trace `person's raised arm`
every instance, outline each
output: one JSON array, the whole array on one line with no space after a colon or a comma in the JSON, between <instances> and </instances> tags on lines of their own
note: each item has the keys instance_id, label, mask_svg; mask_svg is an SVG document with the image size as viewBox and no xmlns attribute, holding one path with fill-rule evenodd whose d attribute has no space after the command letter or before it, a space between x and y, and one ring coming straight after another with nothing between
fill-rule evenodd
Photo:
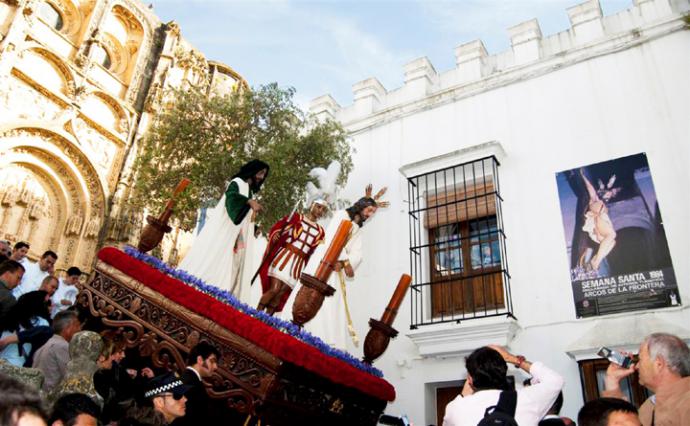
<instances>
[{"instance_id":1,"label":"person's raised arm","mask_svg":"<svg viewBox=\"0 0 690 426\"><path fill-rule=\"evenodd\" d=\"M628 369L614 363L610 363L607 369L604 384L604 390L601 395L603 397L612 397L627 400L627 399L620 386L620 382L625 378L631 375L635 372L635 366L633 363Z\"/></svg>"}]
</instances>

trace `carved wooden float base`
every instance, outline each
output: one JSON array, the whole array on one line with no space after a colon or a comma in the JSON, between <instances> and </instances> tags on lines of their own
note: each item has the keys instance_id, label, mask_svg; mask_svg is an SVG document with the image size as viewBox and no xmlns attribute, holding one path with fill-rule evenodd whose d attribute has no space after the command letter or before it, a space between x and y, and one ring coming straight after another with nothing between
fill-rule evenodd
<instances>
[{"instance_id":1,"label":"carved wooden float base","mask_svg":"<svg viewBox=\"0 0 690 426\"><path fill-rule=\"evenodd\" d=\"M149 357L154 365L181 372L185 367L185 360L191 348L201 340L207 340L219 349L221 356L216 374L208 380L207 389L211 398L218 400L228 411L228 419L251 416L270 426L294 425L296 421L303 425L376 425L387 403L355 389L336 384L298 366L285 362L253 343L232 333L214 322L181 306L102 261L98 261L95 272L90 281L82 287L77 300L80 305L87 309L94 321L104 328L120 330L129 348L137 348L142 356Z\"/></svg>"}]
</instances>

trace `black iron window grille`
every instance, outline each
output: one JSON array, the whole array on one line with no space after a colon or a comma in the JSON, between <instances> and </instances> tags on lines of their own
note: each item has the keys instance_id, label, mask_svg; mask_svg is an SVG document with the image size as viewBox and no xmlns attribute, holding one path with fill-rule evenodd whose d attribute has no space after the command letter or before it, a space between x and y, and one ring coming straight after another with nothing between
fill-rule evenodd
<instances>
[{"instance_id":1,"label":"black iron window grille","mask_svg":"<svg viewBox=\"0 0 690 426\"><path fill-rule=\"evenodd\" d=\"M424 325L496 316L512 316L512 304L503 225L498 171L499 163L493 155L492 156L408 178L410 251L410 266L413 278L411 297L411 329Z\"/></svg>"}]
</instances>

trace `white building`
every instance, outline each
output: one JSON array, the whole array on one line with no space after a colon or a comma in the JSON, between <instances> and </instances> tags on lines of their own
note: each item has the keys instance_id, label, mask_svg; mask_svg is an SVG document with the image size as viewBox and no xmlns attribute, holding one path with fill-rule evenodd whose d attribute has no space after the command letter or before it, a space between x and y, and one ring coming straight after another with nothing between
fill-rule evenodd
<instances>
[{"instance_id":1,"label":"white building","mask_svg":"<svg viewBox=\"0 0 690 426\"><path fill-rule=\"evenodd\" d=\"M376 364L397 389L397 399L386 411L391 414L407 413L415 425L436 424L443 413L444 399L465 376L464 357L473 349L492 342L506 345L514 352L545 363L566 376L564 415L575 418L587 386L595 386L596 352L600 346L635 348L646 334L664 330L690 339L690 266L690 203L688 195L690 184L690 37L687 0L634 0L632 8L604 18L598 0L591 0L567 9L572 28L544 38L535 19L508 28L513 49L490 56L479 39L456 47L456 68L439 74L425 57L404 66L405 86L387 91L374 77L353 85L354 104L343 108L329 95L313 100L311 112L339 120L351 134L355 166L344 195L353 201L362 195L366 183L387 187L391 208L380 211L364 229L365 259L347 293L360 339L367 335L369 317L379 318L402 272L414 274L413 286L401 308L394 326L400 333ZM557 172L646 152L683 305L577 318L570 278L569 261L556 181ZM488 260L484 282L493 282L490 287L461 275L444 289L437 286L438 277L453 276L453 260L440 260L429 252L449 228L443 224L468 227L496 218L498 233L490 233L500 251L497 258ZM471 268L472 240L452 243L465 253L465 272ZM467 165L474 165L475 176L457 177ZM465 185L457 198L448 197L448 189ZM447 202L446 208L427 209L435 203ZM526 377L511 369L519 384ZM491 197L481 196L480 187L486 188ZM350 352L361 355L361 348L349 347Z\"/></svg>"}]
</instances>

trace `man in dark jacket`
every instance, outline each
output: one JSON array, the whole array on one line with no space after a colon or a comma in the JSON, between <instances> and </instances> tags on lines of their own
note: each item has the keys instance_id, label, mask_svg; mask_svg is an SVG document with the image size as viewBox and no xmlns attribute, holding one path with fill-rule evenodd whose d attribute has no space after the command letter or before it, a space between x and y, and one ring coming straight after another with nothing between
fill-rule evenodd
<instances>
[{"instance_id":1,"label":"man in dark jacket","mask_svg":"<svg viewBox=\"0 0 690 426\"><path fill-rule=\"evenodd\" d=\"M11 260L6 260L0 264L0 319L9 312L10 309L16 304L17 300L11 291L18 286L21 280L25 270L23 266L18 262Z\"/></svg>"},{"instance_id":2,"label":"man in dark jacket","mask_svg":"<svg viewBox=\"0 0 690 426\"><path fill-rule=\"evenodd\" d=\"M216 422L217 416L217 412L214 408L211 400L206 391L203 379L211 377L218 368L218 362L220 354L217 348L205 341L201 341L190 351L187 362L187 367L181 375L181 379L184 384L190 386L189 390L185 395L187 398L186 415L175 420L173 424L175 426L221 424Z\"/></svg>"}]
</instances>

